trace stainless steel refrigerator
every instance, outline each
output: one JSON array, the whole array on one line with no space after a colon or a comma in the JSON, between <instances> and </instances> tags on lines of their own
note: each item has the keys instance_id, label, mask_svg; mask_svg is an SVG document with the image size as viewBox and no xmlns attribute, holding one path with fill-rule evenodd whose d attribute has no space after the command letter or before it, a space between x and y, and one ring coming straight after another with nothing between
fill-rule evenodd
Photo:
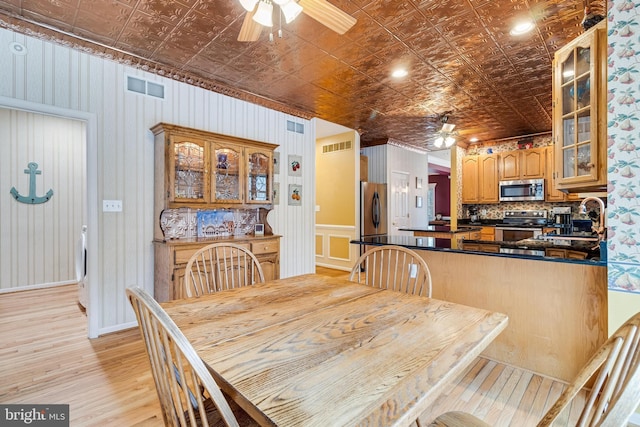
<instances>
[{"instance_id":1,"label":"stainless steel refrigerator","mask_svg":"<svg viewBox=\"0 0 640 427\"><path fill-rule=\"evenodd\" d=\"M360 231L361 237L366 237L370 236L383 235L387 235L387 184L367 182L361 182L361 222Z\"/></svg>"}]
</instances>

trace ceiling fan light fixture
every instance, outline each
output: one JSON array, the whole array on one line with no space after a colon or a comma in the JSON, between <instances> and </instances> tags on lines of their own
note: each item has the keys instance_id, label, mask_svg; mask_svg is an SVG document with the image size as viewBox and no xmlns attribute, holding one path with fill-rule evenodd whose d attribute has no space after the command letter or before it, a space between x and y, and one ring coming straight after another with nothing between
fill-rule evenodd
<instances>
[{"instance_id":1,"label":"ceiling fan light fixture","mask_svg":"<svg viewBox=\"0 0 640 427\"><path fill-rule=\"evenodd\" d=\"M242 6L246 11L250 12L254 10L256 3L257 5L258 0L239 0Z\"/></svg>"},{"instance_id":2,"label":"ceiling fan light fixture","mask_svg":"<svg viewBox=\"0 0 640 427\"><path fill-rule=\"evenodd\" d=\"M292 21L301 13L303 9L297 2L293 0L289 0L279 5L285 18L286 23L290 23Z\"/></svg>"},{"instance_id":3,"label":"ceiling fan light fixture","mask_svg":"<svg viewBox=\"0 0 640 427\"><path fill-rule=\"evenodd\" d=\"M451 133L455 127L455 125L454 124L444 123L442 127L442 132Z\"/></svg>"},{"instance_id":4,"label":"ceiling fan light fixture","mask_svg":"<svg viewBox=\"0 0 640 427\"><path fill-rule=\"evenodd\" d=\"M439 148L442 147L442 146L444 142L444 139L441 135L434 140L434 143L435 147Z\"/></svg>"},{"instance_id":5,"label":"ceiling fan light fixture","mask_svg":"<svg viewBox=\"0 0 640 427\"><path fill-rule=\"evenodd\" d=\"M452 136L447 136L444 141L446 147L451 147L456 141L456 139Z\"/></svg>"},{"instance_id":6,"label":"ceiling fan light fixture","mask_svg":"<svg viewBox=\"0 0 640 427\"><path fill-rule=\"evenodd\" d=\"M273 14L273 5L270 0L260 0L256 11L254 17L253 15L253 20L264 26L271 27L273 26L272 16Z\"/></svg>"}]
</instances>

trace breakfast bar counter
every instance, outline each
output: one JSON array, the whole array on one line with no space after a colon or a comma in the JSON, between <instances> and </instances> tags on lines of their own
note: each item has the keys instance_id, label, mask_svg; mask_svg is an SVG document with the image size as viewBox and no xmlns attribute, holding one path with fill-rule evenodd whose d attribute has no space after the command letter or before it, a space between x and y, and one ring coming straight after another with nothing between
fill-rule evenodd
<instances>
[{"instance_id":1,"label":"breakfast bar counter","mask_svg":"<svg viewBox=\"0 0 640 427\"><path fill-rule=\"evenodd\" d=\"M509 325L483 353L490 358L560 380L571 382L579 367L584 365L595 351L607 339L608 323L607 275L606 261L568 259L500 253L491 253L465 250L456 246L466 241L407 236L381 236L352 241L363 251L372 246L398 245L413 249L427 262L432 278L432 294L434 298L506 314L509 318ZM505 246L516 245L516 242L487 242Z\"/></svg>"}]
</instances>

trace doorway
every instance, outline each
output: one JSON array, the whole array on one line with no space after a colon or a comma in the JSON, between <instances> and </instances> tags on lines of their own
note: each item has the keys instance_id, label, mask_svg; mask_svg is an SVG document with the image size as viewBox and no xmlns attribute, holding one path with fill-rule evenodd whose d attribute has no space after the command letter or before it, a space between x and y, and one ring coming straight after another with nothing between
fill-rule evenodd
<instances>
[{"instance_id":1,"label":"doorway","mask_svg":"<svg viewBox=\"0 0 640 427\"><path fill-rule=\"evenodd\" d=\"M98 240L92 237L96 232L98 225L98 196L96 191L87 191L91 188L97 189L97 116L93 113L68 109L10 98L0 96L0 108L27 112L81 122L84 130L84 146L83 157L80 161L85 170L81 194L83 203L82 209L84 221L87 226L87 251L88 255L86 267L87 276L86 281L88 290L87 307L88 335L90 339L98 336L99 326L99 321L102 311L99 301L100 289L91 279L98 276L98 265L94 260L100 258ZM75 257L75 249L77 242L72 242L71 256Z\"/></svg>"}]
</instances>

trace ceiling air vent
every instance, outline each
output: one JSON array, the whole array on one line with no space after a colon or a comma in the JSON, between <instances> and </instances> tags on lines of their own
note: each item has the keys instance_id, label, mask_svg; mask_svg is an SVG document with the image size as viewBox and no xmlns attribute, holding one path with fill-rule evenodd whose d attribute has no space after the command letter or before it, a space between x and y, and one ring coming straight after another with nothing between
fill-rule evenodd
<instances>
[{"instance_id":1,"label":"ceiling air vent","mask_svg":"<svg viewBox=\"0 0 640 427\"><path fill-rule=\"evenodd\" d=\"M159 84L148 81L131 76L127 76L127 90L133 92L161 99L165 99L164 90L164 85Z\"/></svg>"},{"instance_id":2,"label":"ceiling air vent","mask_svg":"<svg viewBox=\"0 0 640 427\"><path fill-rule=\"evenodd\" d=\"M352 141L348 140L348 141L339 142L331 144L327 144L322 146L322 153L325 154L338 151L350 150L352 147Z\"/></svg>"},{"instance_id":3,"label":"ceiling air vent","mask_svg":"<svg viewBox=\"0 0 640 427\"><path fill-rule=\"evenodd\" d=\"M293 132L304 134L304 125L300 123L296 123L292 121L288 120L287 121L287 130Z\"/></svg>"}]
</instances>

